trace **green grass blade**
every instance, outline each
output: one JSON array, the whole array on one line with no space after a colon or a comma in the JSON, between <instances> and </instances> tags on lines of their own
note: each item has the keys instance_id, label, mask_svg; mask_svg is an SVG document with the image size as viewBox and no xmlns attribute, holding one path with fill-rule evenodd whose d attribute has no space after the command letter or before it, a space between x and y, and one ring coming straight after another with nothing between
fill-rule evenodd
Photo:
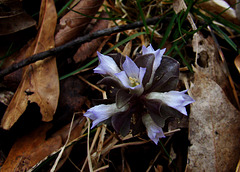
<instances>
[{"instance_id":1,"label":"green grass blade","mask_svg":"<svg viewBox=\"0 0 240 172\"><path fill-rule=\"evenodd\" d=\"M139 11L140 14L144 25L145 27L146 33L149 34L148 26L147 25L144 14L142 8L140 4L140 0L135 1L137 2L137 4Z\"/></svg>"},{"instance_id":2,"label":"green grass blade","mask_svg":"<svg viewBox=\"0 0 240 172\"><path fill-rule=\"evenodd\" d=\"M172 162L174 166L175 166L177 171L179 171L176 165L170 155L167 151L165 147L162 143L160 139L159 142L164 151L167 156Z\"/></svg>"},{"instance_id":3,"label":"green grass blade","mask_svg":"<svg viewBox=\"0 0 240 172\"><path fill-rule=\"evenodd\" d=\"M169 36L175 23L174 24L176 17L177 19L177 15L178 14L174 13L170 21L165 33L161 42L158 48L162 48L162 47L165 43Z\"/></svg>"},{"instance_id":4,"label":"green grass blade","mask_svg":"<svg viewBox=\"0 0 240 172\"><path fill-rule=\"evenodd\" d=\"M154 32L157 28L157 27L162 20L169 15L173 13L173 11L170 11L170 12L162 16L160 19L155 25L153 29L153 31L150 38L150 39L151 44L153 39L154 33Z\"/></svg>"},{"instance_id":5,"label":"green grass blade","mask_svg":"<svg viewBox=\"0 0 240 172\"><path fill-rule=\"evenodd\" d=\"M208 13L213 16L214 20L216 20L218 22L223 24L223 25L228 27L239 33L240 33L240 26L237 25L225 19L218 14L217 16L216 14L209 12L211 11L205 11Z\"/></svg>"},{"instance_id":6,"label":"green grass blade","mask_svg":"<svg viewBox=\"0 0 240 172\"><path fill-rule=\"evenodd\" d=\"M229 38L227 34L222 31L219 27L212 23L213 24L210 24L211 27L219 33L219 35L223 37L223 40L224 38L226 42L236 51L237 51L237 45Z\"/></svg>"},{"instance_id":7,"label":"green grass blade","mask_svg":"<svg viewBox=\"0 0 240 172\"><path fill-rule=\"evenodd\" d=\"M74 0L69 0L59 11L57 15L59 18L63 13Z\"/></svg>"},{"instance_id":8,"label":"green grass blade","mask_svg":"<svg viewBox=\"0 0 240 172\"><path fill-rule=\"evenodd\" d=\"M178 17L177 18L178 30L181 37L184 42L185 44L186 42L183 36L182 31L182 25L180 20L180 16Z\"/></svg>"},{"instance_id":9,"label":"green grass blade","mask_svg":"<svg viewBox=\"0 0 240 172\"><path fill-rule=\"evenodd\" d=\"M177 45L175 45L174 48L179 56L180 56L183 62L188 68L190 71L191 72L193 72L193 69L192 68L186 60L180 51Z\"/></svg>"},{"instance_id":10,"label":"green grass blade","mask_svg":"<svg viewBox=\"0 0 240 172\"><path fill-rule=\"evenodd\" d=\"M140 32L135 34L134 34L121 41L114 46L109 49L102 54L107 54L116 48L125 43L141 35L146 34L146 32ZM75 74L88 67L99 60L98 59L97 57L95 58L91 61L85 65L80 68L76 70L61 77L60 76L60 80L66 79L67 78Z\"/></svg>"}]
</instances>

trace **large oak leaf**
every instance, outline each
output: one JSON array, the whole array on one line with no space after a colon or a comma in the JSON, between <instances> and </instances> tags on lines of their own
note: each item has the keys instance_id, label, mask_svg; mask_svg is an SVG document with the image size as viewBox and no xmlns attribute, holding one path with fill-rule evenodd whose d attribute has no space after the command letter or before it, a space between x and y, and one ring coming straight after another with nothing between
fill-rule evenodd
<instances>
[{"instance_id":1,"label":"large oak leaf","mask_svg":"<svg viewBox=\"0 0 240 172\"><path fill-rule=\"evenodd\" d=\"M194 35L193 44L193 49L197 54L196 67L194 67L194 78L193 87L188 91L195 100L195 101L191 106L191 113L189 119L189 139L191 143L188 153L188 163L186 171L223 171L235 171L240 155L239 140L240 142L240 129L239 125L240 121L240 112L233 106L235 101L231 97L230 92L235 89L231 87L225 72L227 70L221 61L219 60L211 37L205 38L198 33Z\"/></svg>"},{"instance_id":2,"label":"large oak leaf","mask_svg":"<svg viewBox=\"0 0 240 172\"><path fill-rule=\"evenodd\" d=\"M59 82L57 69L56 64L56 59L53 57L49 57L49 58L36 62L24 68L23 76L18 88L6 111L2 120L1 125L4 129L10 129L26 109L28 103L34 102L38 104L41 112L43 121L51 121L56 110L58 101L59 93ZM53 0L43 0L42 3L40 12L39 29L38 34L36 38L28 49L27 48L26 57L45 51L54 47L54 34L57 20L57 16L55 6Z\"/></svg>"}]
</instances>

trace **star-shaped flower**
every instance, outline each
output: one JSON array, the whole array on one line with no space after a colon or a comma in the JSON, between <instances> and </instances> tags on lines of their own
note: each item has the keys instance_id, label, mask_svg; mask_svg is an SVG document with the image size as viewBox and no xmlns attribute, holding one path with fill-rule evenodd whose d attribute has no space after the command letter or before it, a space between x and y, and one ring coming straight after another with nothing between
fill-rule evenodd
<instances>
[{"instance_id":1,"label":"star-shaped flower","mask_svg":"<svg viewBox=\"0 0 240 172\"><path fill-rule=\"evenodd\" d=\"M187 114L185 106L194 102L194 101L189 95L185 94L187 90L179 92L175 90L177 86L179 78L179 63L170 57L164 55L165 49L161 50L159 49L155 51L151 45L148 47L142 46L142 55L138 55L134 61L130 57L125 57L118 53L114 54L104 55L98 52L98 55L100 63L94 70L94 72L104 75L104 78L98 84L105 84L111 91L113 93L110 98L115 99L115 102L111 102L111 104L100 104L89 109L84 115L94 121L93 122L92 128L102 122L109 120L116 131L124 136L129 133L131 128L133 133L137 133L141 126L145 126L147 132L150 139L157 145L159 138L165 137L162 129L165 124L165 120L170 117L180 117Z\"/></svg>"}]
</instances>

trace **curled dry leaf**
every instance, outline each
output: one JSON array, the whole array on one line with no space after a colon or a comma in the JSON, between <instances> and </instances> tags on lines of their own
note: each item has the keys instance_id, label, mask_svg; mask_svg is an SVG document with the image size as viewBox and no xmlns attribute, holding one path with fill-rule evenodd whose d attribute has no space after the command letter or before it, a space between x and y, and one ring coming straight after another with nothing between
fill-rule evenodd
<instances>
[{"instance_id":1,"label":"curled dry leaf","mask_svg":"<svg viewBox=\"0 0 240 172\"><path fill-rule=\"evenodd\" d=\"M59 27L60 29L57 33L55 37L55 45L58 46L63 45L63 44L72 40L82 34L85 29L89 23L90 23L91 19L90 17L83 16L75 12L71 11L61 18ZM89 16L94 16L103 2L103 0L97 0L99 1L93 0L81 0L73 9L73 10Z\"/></svg>"},{"instance_id":2,"label":"curled dry leaf","mask_svg":"<svg viewBox=\"0 0 240 172\"><path fill-rule=\"evenodd\" d=\"M30 17L22 8L22 6L21 1L17 0L0 0L1 7L0 10L0 35L6 35L14 33L18 31L26 29L35 25L36 23L37 22Z\"/></svg>"},{"instance_id":3,"label":"curled dry leaf","mask_svg":"<svg viewBox=\"0 0 240 172\"><path fill-rule=\"evenodd\" d=\"M236 24L240 24L239 20L237 18L235 10L229 6L229 5L226 1L222 0L208 0L210 1L206 1L199 3L198 2L198 7L202 8L201 9L209 11L216 14L221 14L221 16L227 20L228 20ZM221 12L226 11L223 13Z\"/></svg>"},{"instance_id":4,"label":"curled dry leaf","mask_svg":"<svg viewBox=\"0 0 240 172\"><path fill-rule=\"evenodd\" d=\"M235 58L234 63L239 72L240 74L240 55L239 55Z\"/></svg>"},{"instance_id":5,"label":"curled dry leaf","mask_svg":"<svg viewBox=\"0 0 240 172\"><path fill-rule=\"evenodd\" d=\"M58 101L59 93L59 82L57 69L56 64L56 59L50 56L49 58L36 62L24 68L24 73L20 84L4 115L2 119L1 126L5 129L10 129L13 125L23 113L26 109L29 102L36 102L40 108L40 113L41 111L43 121L51 121L56 110ZM31 45L27 50L25 57L41 52L42 52L54 47L54 35L57 17L55 6L53 0L43 0L41 5L40 18L41 23L38 34L36 38Z\"/></svg>"},{"instance_id":6,"label":"curled dry leaf","mask_svg":"<svg viewBox=\"0 0 240 172\"><path fill-rule=\"evenodd\" d=\"M240 113L232 104L226 95L230 95L226 91L228 87L230 90L228 79L223 71L224 69L217 59L216 51L210 38L205 39L199 34L195 34L193 42L193 48L199 58L196 62L196 68L194 68L194 81L192 87L189 91L189 94L196 100L191 106L191 113L189 117L189 139L191 143L188 153L188 160L187 171L234 171L240 156L240 149L239 145L240 137L240 129L239 125L240 121ZM201 63L201 66L197 65Z\"/></svg>"}]
</instances>

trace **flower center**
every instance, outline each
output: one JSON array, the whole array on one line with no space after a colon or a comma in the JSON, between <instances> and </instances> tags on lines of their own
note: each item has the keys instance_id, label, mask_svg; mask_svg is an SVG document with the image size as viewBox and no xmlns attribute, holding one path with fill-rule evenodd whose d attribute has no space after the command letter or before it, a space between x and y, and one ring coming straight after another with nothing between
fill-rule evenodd
<instances>
[{"instance_id":1,"label":"flower center","mask_svg":"<svg viewBox=\"0 0 240 172\"><path fill-rule=\"evenodd\" d=\"M138 79L131 77L129 77L129 80L132 87L134 87L140 84L138 80Z\"/></svg>"}]
</instances>

